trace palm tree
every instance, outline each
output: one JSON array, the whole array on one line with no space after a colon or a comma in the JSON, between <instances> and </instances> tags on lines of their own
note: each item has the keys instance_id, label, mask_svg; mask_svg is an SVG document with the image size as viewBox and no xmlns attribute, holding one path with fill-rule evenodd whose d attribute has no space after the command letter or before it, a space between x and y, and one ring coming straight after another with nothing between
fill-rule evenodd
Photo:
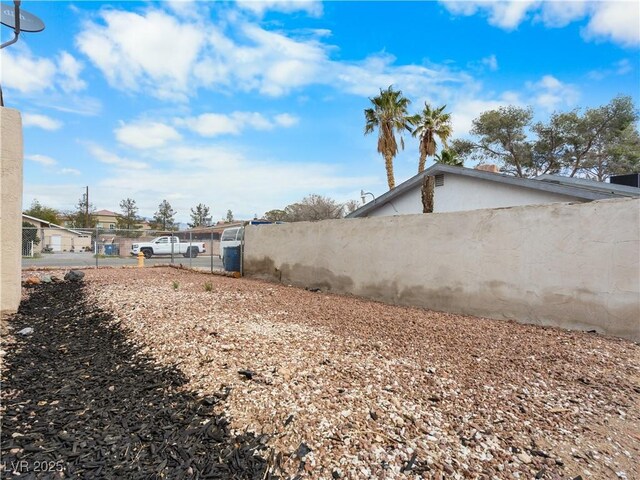
<instances>
[{"instance_id":1,"label":"palm tree","mask_svg":"<svg viewBox=\"0 0 640 480\"><path fill-rule=\"evenodd\" d=\"M424 172L426 160L427 156L434 156L436 152L436 137L441 140L445 148L447 147L447 140L450 136L452 132L451 117L450 113L444 113L446 105L438 108L432 109L431 105L425 102L425 108L421 114L415 116L413 122L417 126L413 132L413 136L419 138L419 146L420 156L418 169L418 173Z\"/></svg>"},{"instance_id":2,"label":"palm tree","mask_svg":"<svg viewBox=\"0 0 640 480\"><path fill-rule=\"evenodd\" d=\"M438 156L438 154L435 155L436 162L439 163L454 166L460 166L460 167L464 166L464 161L458 156L454 150L443 148Z\"/></svg>"},{"instance_id":3,"label":"palm tree","mask_svg":"<svg viewBox=\"0 0 640 480\"><path fill-rule=\"evenodd\" d=\"M365 135L372 133L378 127L379 134L377 147L377 151L384 157L389 189L394 189L395 183L393 169L393 160L398 151L398 145L396 139L396 133L400 134L400 146L404 150L404 141L402 135L403 130L412 131L411 120L408 114L408 107L411 101L404 97L400 90L393 90L391 85L386 90L380 89L380 95L370 99L373 107L364 110L366 120Z\"/></svg>"}]
</instances>

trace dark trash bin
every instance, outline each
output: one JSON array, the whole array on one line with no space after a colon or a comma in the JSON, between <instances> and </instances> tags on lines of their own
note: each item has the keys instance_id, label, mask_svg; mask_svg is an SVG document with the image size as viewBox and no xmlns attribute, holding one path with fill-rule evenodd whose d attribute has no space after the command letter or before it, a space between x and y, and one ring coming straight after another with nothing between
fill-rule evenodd
<instances>
[{"instance_id":1,"label":"dark trash bin","mask_svg":"<svg viewBox=\"0 0 640 480\"><path fill-rule=\"evenodd\" d=\"M224 247L223 256L223 264L225 271L232 272L240 272L241 260L241 246L234 246L232 247Z\"/></svg>"}]
</instances>

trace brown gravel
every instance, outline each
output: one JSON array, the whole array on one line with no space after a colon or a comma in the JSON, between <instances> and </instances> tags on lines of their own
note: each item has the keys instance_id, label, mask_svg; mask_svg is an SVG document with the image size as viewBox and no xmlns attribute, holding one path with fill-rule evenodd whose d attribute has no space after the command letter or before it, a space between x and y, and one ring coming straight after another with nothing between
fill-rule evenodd
<instances>
[{"instance_id":1,"label":"brown gravel","mask_svg":"<svg viewBox=\"0 0 640 480\"><path fill-rule=\"evenodd\" d=\"M85 270L88 298L113 314L133 340L145 346L160 363L177 365L190 379L188 387L206 395L230 386L225 408L234 429L271 435L270 445L284 455L285 474L317 479L348 478L393 479L413 475L419 478L546 478L640 478L640 347L632 342L597 335L388 305L359 299L250 280L207 275L166 268ZM250 370L249 375L239 375L238 370Z\"/></svg>"}]
</instances>

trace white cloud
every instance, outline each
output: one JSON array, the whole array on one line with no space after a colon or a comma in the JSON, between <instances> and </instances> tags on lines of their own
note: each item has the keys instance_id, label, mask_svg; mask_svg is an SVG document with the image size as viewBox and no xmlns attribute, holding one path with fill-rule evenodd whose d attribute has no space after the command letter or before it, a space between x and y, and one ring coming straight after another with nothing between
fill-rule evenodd
<instances>
[{"instance_id":1,"label":"white cloud","mask_svg":"<svg viewBox=\"0 0 640 480\"><path fill-rule=\"evenodd\" d=\"M452 14L470 16L478 13L487 16L489 23L505 30L512 30L516 28L523 22L529 19L535 22L540 22L549 27L563 27L574 21L578 21L587 17L589 21L583 32L583 36L588 39L605 39L626 46L632 47L640 45L640 4L635 0L565 1L515 0L491 2L472 0L466 2L447 0L440 0Z\"/></svg>"},{"instance_id":2,"label":"white cloud","mask_svg":"<svg viewBox=\"0 0 640 480\"><path fill-rule=\"evenodd\" d=\"M498 63L495 54L489 55L491 56L486 57L481 60L481 63L486 66L492 71L496 71L498 68Z\"/></svg>"},{"instance_id":3,"label":"white cloud","mask_svg":"<svg viewBox=\"0 0 640 480\"><path fill-rule=\"evenodd\" d=\"M310 85L325 85L358 95L369 96L375 94L381 85L398 84L408 93L427 94L442 90L445 85L474 83L470 76L439 65L397 65L395 57L383 53L371 55L360 61L343 62L332 60L329 55L336 47L322 42L327 38L327 30L283 32L265 29L255 23L248 22L242 15L231 15L218 25L202 19L200 24L189 19L172 17L168 12L152 10L142 14L112 10L101 15L105 24L88 23L76 39L76 44L104 74L113 87L129 91L144 91L165 99L184 100L202 88L244 92L255 91L268 96L278 97ZM164 45L184 32L201 32L182 48L170 48Z\"/></svg>"},{"instance_id":4,"label":"white cloud","mask_svg":"<svg viewBox=\"0 0 640 480\"><path fill-rule=\"evenodd\" d=\"M262 15L269 10L286 13L290 13L298 11L303 11L314 17L322 15L323 10L321 1L315 0L238 0L236 3L242 8L250 11L258 15Z\"/></svg>"},{"instance_id":5,"label":"white cloud","mask_svg":"<svg viewBox=\"0 0 640 480\"><path fill-rule=\"evenodd\" d=\"M31 161L38 163L43 166L48 167L56 165L58 162L54 159L48 156L39 154L33 154L29 155L26 155L25 158Z\"/></svg>"},{"instance_id":6,"label":"white cloud","mask_svg":"<svg viewBox=\"0 0 640 480\"><path fill-rule=\"evenodd\" d=\"M254 154L214 145L183 144L157 149L152 152L157 163L141 177L119 169L106 176L91 190L95 204L105 205L112 204L115 199L130 197L135 199L142 215L152 215L157 207L160 198L167 198L168 191L172 194L171 205L178 213L177 218L182 221L189 219L189 209L200 202L210 205L214 218L222 218L230 207L238 218L248 218L255 213L261 214L265 211L274 208L281 208L312 192L324 193L333 192L343 193L358 190L364 185L373 183L378 179L364 175L345 175L340 167L315 163L293 163ZM215 180L215 188L211 187Z\"/></svg>"},{"instance_id":7,"label":"white cloud","mask_svg":"<svg viewBox=\"0 0 640 480\"><path fill-rule=\"evenodd\" d=\"M78 176L82 173L77 169L73 168L64 168L60 169L59 172L57 172L63 175L69 175Z\"/></svg>"},{"instance_id":8,"label":"white cloud","mask_svg":"<svg viewBox=\"0 0 640 480\"><path fill-rule=\"evenodd\" d=\"M146 163L141 161L136 161L121 157L93 143L86 143L86 145L93 156L99 161L105 164L113 166L120 170L128 171L127 175L133 177L138 178L138 176L132 176L130 173L131 170L144 170L151 167Z\"/></svg>"},{"instance_id":9,"label":"white cloud","mask_svg":"<svg viewBox=\"0 0 640 480\"><path fill-rule=\"evenodd\" d=\"M203 44L205 28L194 22L181 22L165 12L151 9L146 15L118 10L105 10L100 14L104 24L90 23L85 24L84 29L76 38L76 45L105 76L112 87L138 91L144 88L160 98L186 97L190 89L190 73L199 52Z\"/></svg>"},{"instance_id":10,"label":"white cloud","mask_svg":"<svg viewBox=\"0 0 640 480\"><path fill-rule=\"evenodd\" d=\"M176 118L174 122L177 126L185 127L205 137L212 137L225 134L238 135L244 130L248 128L259 130L273 130L276 126L289 127L294 126L298 121L297 117L286 113L277 115L271 120L257 112L242 112L238 111L230 114L211 113L207 113L194 117L180 118Z\"/></svg>"},{"instance_id":11,"label":"white cloud","mask_svg":"<svg viewBox=\"0 0 640 480\"><path fill-rule=\"evenodd\" d=\"M169 142L179 140L183 137L172 127L158 122L144 121L130 124L123 124L115 130L115 134L118 141L123 144L138 149L146 149L164 146Z\"/></svg>"},{"instance_id":12,"label":"white cloud","mask_svg":"<svg viewBox=\"0 0 640 480\"><path fill-rule=\"evenodd\" d=\"M41 92L52 88L53 84L53 80L56 73L56 66L51 60L35 56L23 45L13 49L9 48L2 51L2 78L3 88L15 89L20 92L25 93Z\"/></svg>"},{"instance_id":13,"label":"white cloud","mask_svg":"<svg viewBox=\"0 0 640 480\"><path fill-rule=\"evenodd\" d=\"M82 70L82 64L66 51L59 52L55 58L55 62L50 59L34 55L23 42L2 52L2 79L3 87L15 90L24 94L41 94L45 92L50 95L62 92L68 93L85 89L86 83L79 77Z\"/></svg>"},{"instance_id":14,"label":"white cloud","mask_svg":"<svg viewBox=\"0 0 640 480\"><path fill-rule=\"evenodd\" d=\"M286 113L275 115L274 120L278 125L285 127L291 127L297 125L299 122L299 118L293 115Z\"/></svg>"},{"instance_id":15,"label":"white cloud","mask_svg":"<svg viewBox=\"0 0 640 480\"><path fill-rule=\"evenodd\" d=\"M62 122L46 115L29 113L25 113L22 115L23 123L23 127L36 127L51 131L57 130L63 126Z\"/></svg>"},{"instance_id":16,"label":"white cloud","mask_svg":"<svg viewBox=\"0 0 640 480\"><path fill-rule=\"evenodd\" d=\"M78 91L83 89L86 87L86 83L80 78L80 73L83 68L82 64L66 51L62 51L58 56L58 70L61 77L59 81L60 85L65 92Z\"/></svg>"},{"instance_id":17,"label":"white cloud","mask_svg":"<svg viewBox=\"0 0 640 480\"><path fill-rule=\"evenodd\" d=\"M631 2L621 1L613 1L611 2L599 2L586 28L585 34L589 38L594 38L598 39L603 38L627 46L636 46L640 45L640 4L636 1Z\"/></svg>"},{"instance_id":18,"label":"white cloud","mask_svg":"<svg viewBox=\"0 0 640 480\"><path fill-rule=\"evenodd\" d=\"M612 64L609 68L604 68L590 71L587 75L590 79L595 80L601 80L607 77L614 75L625 75L633 71L633 66L631 62L627 59L623 59Z\"/></svg>"},{"instance_id":19,"label":"white cloud","mask_svg":"<svg viewBox=\"0 0 640 480\"><path fill-rule=\"evenodd\" d=\"M573 86L562 82L551 75L546 75L536 82L527 82L527 88L533 92L533 103L537 106L547 111L552 111L562 106L566 106L571 107L577 103L579 96L577 89Z\"/></svg>"}]
</instances>

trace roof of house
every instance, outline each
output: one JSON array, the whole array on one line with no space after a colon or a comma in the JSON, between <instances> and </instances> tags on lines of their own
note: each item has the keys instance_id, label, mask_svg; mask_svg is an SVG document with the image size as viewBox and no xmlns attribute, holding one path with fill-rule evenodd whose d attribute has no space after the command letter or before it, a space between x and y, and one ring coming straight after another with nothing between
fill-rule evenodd
<instances>
[{"instance_id":1,"label":"roof of house","mask_svg":"<svg viewBox=\"0 0 640 480\"><path fill-rule=\"evenodd\" d=\"M356 218L367 214L371 211L382 206L415 187L421 185L425 176L434 176L440 174L453 174L525 188L570 196L589 201L594 200L627 197L640 197L640 188L619 185L585 179L572 178L554 175L542 175L534 179L515 177L510 175L462 167L451 166L436 163L424 171L407 180L384 194L347 215L347 218Z\"/></svg>"},{"instance_id":2,"label":"roof of house","mask_svg":"<svg viewBox=\"0 0 640 480\"><path fill-rule=\"evenodd\" d=\"M109 210L104 209L94 212L94 215L113 216L119 216L119 214L111 211Z\"/></svg>"},{"instance_id":3,"label":"roof of house","mask_svg":"<svg viewBox=\"0 0 640 480\"><path fill-rule=\"evenodd\" d=\"M21 217L44 224L49 228L54 228L67 231L77 235L87 236L91 234L84 232L72 229L62 226L53 223L48 221L31 216L23 213Z\"/></svg>"}]
</instances>

